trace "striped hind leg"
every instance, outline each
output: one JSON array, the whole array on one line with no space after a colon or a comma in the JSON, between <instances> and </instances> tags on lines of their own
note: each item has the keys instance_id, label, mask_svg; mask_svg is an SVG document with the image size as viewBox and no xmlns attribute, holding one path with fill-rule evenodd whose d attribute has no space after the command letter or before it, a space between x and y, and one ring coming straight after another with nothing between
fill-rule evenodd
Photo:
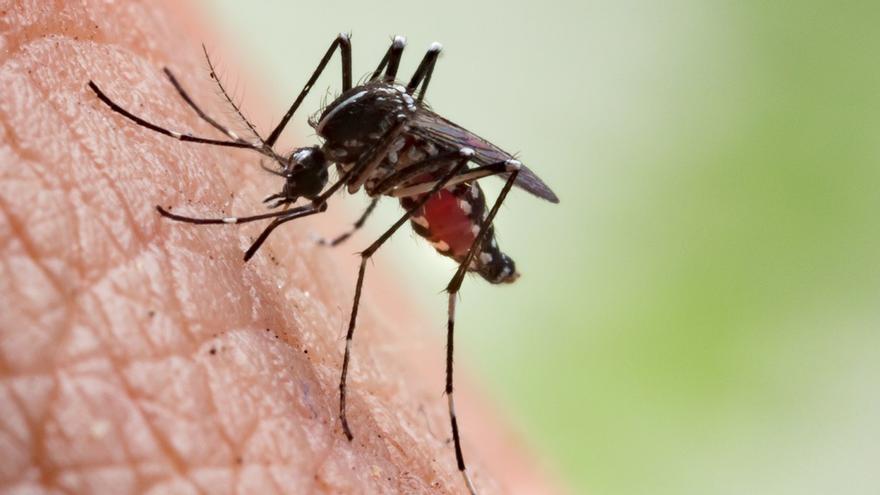
<instances>
[{"instance_id":1,"label":"striped hind leg","mask_svg":"<svg viewBox=\"0 0 880 495\"><path fill-rule=\"evenodd\" d=\"M515 169L510 175L490 212L481 225L480 230L466 256L446 288L448 296L447 346L446 351L446 386L445 391L447 395L450 420L458 469L461 473L471 495L476 495L476 490L466 468L462 452L459 427L455 410L453 379L453 353L456 299L465 275L471 262L482 244L482 240L486 235L492 225L493 220L503 202L513 185L519 172Z\"/></svg>"}]
</instances>

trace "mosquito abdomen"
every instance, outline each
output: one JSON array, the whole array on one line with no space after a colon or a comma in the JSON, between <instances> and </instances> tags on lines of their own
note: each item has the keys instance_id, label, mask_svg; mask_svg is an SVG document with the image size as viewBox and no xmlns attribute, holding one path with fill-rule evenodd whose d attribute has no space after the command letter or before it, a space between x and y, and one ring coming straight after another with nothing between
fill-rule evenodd
<instances>
[{"instance_id":1,"label":"mosquito abdomen","mask_svg":"<svg viewBox=\"0 0 880 495\"><path fill-rule=\"evenodd\" d=\"M480 225L488 212L482 190L476 182L459 184L442 190L426 202L422 208L412 216L411 225L415 232L424 238L441 254L460 262L464 260L479 231ZM494 227L490 225L483 237L480 248L474 255L468 270L477 273L489 282L496 284L513 282L518 277L513 260L499 249L494 233ZM401 203L404 208L412 208L420 197L401 198Z\"/></svg>"}]
</instances>

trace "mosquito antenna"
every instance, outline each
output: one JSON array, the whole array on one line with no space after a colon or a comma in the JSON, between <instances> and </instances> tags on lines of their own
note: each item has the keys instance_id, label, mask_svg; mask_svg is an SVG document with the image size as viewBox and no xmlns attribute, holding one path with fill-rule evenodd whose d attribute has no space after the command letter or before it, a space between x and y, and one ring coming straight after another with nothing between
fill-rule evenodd
<instances>
[{"instance_id":1,"label":"mosquito antenna","mask_svg":"<svg viewBox=\"0 0 880 495\"><path fill-rule=\"evenodd\" d=\"M226 90L222 82L208 53L206 46L202 43L203 52L210 72L210 76L216 84L224 98L234 111L236 115L247 127L254 136L265 146L265 141L258 132L254 126L245 116L233 99Z\"/></svg>"}]
</instances>

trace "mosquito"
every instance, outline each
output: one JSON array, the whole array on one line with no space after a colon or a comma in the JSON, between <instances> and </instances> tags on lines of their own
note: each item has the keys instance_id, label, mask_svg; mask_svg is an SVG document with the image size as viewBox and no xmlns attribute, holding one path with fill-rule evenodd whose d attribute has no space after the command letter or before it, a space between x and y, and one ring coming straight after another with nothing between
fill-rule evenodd
<instances>
[{"instance_id":1,"label":"mosquito","mask_svg":"<svg viewBox=\"0 0 880 495\"><path fill-rule=\"evenodd\" d=\"M445 387L457 466L470 493L477 493L464 461L453 393L453 340L457 295L467 272L475 273L494 285L514 282L519 276L512 259L499 249L492 222L513 185L545 200L558 204L558 198L542 180L509 153L433 112L424 100L442 45L432 43L408 83L397 79L398 67L407 41L396 35L377 67L363 84L352 86L351 37L343 32L335 38L297 98L272 132L265 139L244 116L221 83L206 50L205 54L211 77L253 137L247 140L207 115L186 92L168 67L163 71L176 92L199 117L226 136L220 140L167 129L135 115L110 99L92 80L87 85L103 103L135 124L182 141L253 150L272 161L278 168L262 167L284 180L280 191L265 198L269 213L235 217L200 218L177 215L157 205L158 213L171 220L193 224L239 224L272 219L244 254L245 262L252 258L275 229L290 221L326 211L329 199L344 186L351 195L362 189L373 200L349 230L323 244L337 246L362 227L382 196L397 197L406 213L362 252L346 338L339 387L339 418L344 435L350 441L354 438L346 416L347 380L352 344L367 263L374 253L406 222L441 254L457 261L458 268L447 286L448 308ZM309 121L324 144L297 148L288 154L278 154L273 146L338 49L341 55L342 93ZM490 209L478 181L493 175L506 180ZM329 169L335 165L339 178L329 186ZM302 197L306 203L291 208Z\"/></svg>"}]
</instances>

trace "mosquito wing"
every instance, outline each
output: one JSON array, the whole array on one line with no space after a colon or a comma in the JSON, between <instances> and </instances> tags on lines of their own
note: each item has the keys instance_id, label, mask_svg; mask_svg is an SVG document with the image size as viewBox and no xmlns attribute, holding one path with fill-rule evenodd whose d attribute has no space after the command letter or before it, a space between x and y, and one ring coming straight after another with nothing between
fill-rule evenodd
<instances>
[{"instance_id":1,"label":"mosquito wing","mask_svg":"<svg viewBox=\"0 0 880 495\"><path fill-rule=\"evenodd\" d=\"M476 152L473 161L482 165L487 165L514 158L514 156L506 152L484 139L446 119L424 108L420 108L412 118L411 123L413 133L429 141L442 144L452 148L467 147L471 148ZM559 200L553 191L533 172L523 165L515 181L514 185L538 197L557 204ZM498 175L503 178L509 177L508 173Z\"/></svg>"}]
</instances>

